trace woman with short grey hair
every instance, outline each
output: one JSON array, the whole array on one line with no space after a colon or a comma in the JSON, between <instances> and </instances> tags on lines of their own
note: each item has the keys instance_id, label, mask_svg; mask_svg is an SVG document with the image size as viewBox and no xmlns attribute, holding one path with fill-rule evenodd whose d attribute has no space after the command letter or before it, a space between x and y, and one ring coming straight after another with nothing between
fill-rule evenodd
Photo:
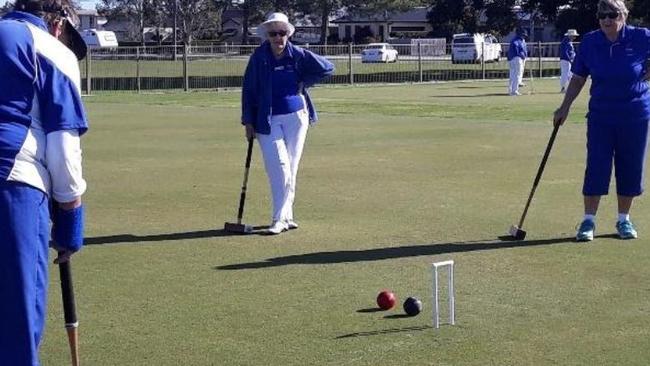
<instances>
[{"instance_id":1,"label":"woman with short grey hair","mask_svg":"<svg viewBox=\"0 0 650 366\"><path fill-rule=\"evenodd\" d=\"M614 12L619 12L625 21L627 19L629 12L624 1L620 0L599 0L597 7L597 12L603 14L601 13Z\"/></svg>"},{"instance_id":2,"label":"woman with short grey hair","mask_svg":"<svg viewBox=\"0 0 650 366\"><path fill-rule=\"evenodd\" d=\"M597 16L600 28L584 35L571 70L573 74L562 103L554 114L554 124L558 126L563 124L568 115L571 105L582 89L588 76L592 78L587 119L587 154L585 175L582 192L584 197L584 216L576 235L576 241L590 241L594 239L595 219L601 196L608 194L612 168L615 172L618 203L618 217L615 227L620 239L632 239L637 237L637 231L630 219L629 213L634 197L642 195L650 116L650 92L647 81L649 73L646 64L650 51L650 29L626 25L628 9L622 0L600 0L597 6Z\"/></svg>"}]
</instances>

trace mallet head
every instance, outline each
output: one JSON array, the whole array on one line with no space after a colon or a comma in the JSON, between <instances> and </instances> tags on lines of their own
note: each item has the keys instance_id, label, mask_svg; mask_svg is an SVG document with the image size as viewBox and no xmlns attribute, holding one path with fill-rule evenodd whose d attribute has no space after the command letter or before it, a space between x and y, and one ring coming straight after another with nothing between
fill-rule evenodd
<instances>
[{"instance_id":1,"label":"mallet head","mask_svg":"<svg viewBox=\"0 0 650 366\"><path fill-rule=\"evenodd\" d=\"M230 223L226 222L224 225L224 230L228 232L243 234L249 234L253 232L253 227L250 225L235 223Z\"/></svg>"},{"instance_id":2,"label":"mallet head","mask_svg":"<svg viewBox=\"0 0 650 366\"><path fill-rule=\"evenodd\" d=\"M510 237L511 236L516 240L524 240L526 236L526 231L525 231L517 226L513 224L509 230Z\"/></svg>"}]
</instances>

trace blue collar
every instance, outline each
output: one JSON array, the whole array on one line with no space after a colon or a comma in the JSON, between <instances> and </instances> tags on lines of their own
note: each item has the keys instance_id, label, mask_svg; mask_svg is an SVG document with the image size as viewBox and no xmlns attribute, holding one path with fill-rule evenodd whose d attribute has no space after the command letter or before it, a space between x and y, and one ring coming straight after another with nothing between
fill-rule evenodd
<instances>
[{"instance_id":1,"label":"blue collar","mask_svg":"<svg viewBox=\"0 0 650 366\"><path fill-rule=\"evenodd\" d=\"M285 48L285 53L283 57L293 58L294 52L295 52L294 47L290 41L287 41ZM273 61L274 57L270 43L267 39L262 45L266 51L268 59Z\"/></svg>"},{"instance_id":2,"label":"blue collar","mask_svg":"<svg viewBox=\"0 0 650 366\"><path fill-rule=\"evenodd\" d=\"M32 14L20 11L13 11L7 14L1 19L6 20L14 20L27 22L36 26L42 29L47 32L49 32L47 25L42 18Z\"/></svg>"},{"instance_id":3,"label":"blue collar","mask_svg":"<svg viewBox=\"0 0 650 366\"><path fill-rule=\"evenodd\" d=\"M603 32L601 28L598 33L600 36L600 41L607 44L618 43L624 43L628 38L628 32L631 31L632 26L624 25L622 29L619 31L617 40L613 42L609 41L604 32Z\"/></svg>"}]
</instances>

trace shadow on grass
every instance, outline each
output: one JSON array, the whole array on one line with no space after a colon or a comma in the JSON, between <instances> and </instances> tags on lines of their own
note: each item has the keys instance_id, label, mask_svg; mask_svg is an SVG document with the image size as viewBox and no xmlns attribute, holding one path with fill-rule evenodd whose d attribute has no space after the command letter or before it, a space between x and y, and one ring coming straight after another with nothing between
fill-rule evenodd
<instances>
[{"instance_id":1,"label":"shadow on grass","mask_svg":"<svg viewBox=\"0 0 650 366\"><path fill-rule=\"evenodd\" d=\"M374 308L366 308L357 310L358 313L373 313L383 311L381 308L376 307Z\"/></svg>"},{"instance_id":2,"label":"shadow on grass","mask_svg":"<svg viewBox=\"0 0 650 366\"><path fill-rule=\"evenodd\" d=\"M214 269L221 270L235 270L264 268L289 265L314 264L328 264L372 261L410 257L425 256L486 250L547 245L575 242L574 236L550 239L525 241L505 240L470 241L421 245L415 245L359 250L351 250L310 253L271 258L262 261L218 266ZM505 239L508 237L500 237Z\"/></svg>"},{"instance_id":3,"label":"shadow on grass","mask_svg":"<svg viewBox=\"0 0 650 366\"><path fill-rule=\"evenodd\" d=\"M486 97L503 96L505 97L510 95L506 92L502 93L489 93L462 95L451 94L443 95L436 95L435 98L467 98Z\"/></svg>"},{"instance_id":4,"label":"shadow on grass","mask_svg":"<svg viewBox=\"0 0 650 366\"><path fill-rule=\"evenodd\" d=\"M392 315L388 315L384 316L384 319L400 319L409 318L413 317L413 316L406 314L390 314Z\"/></svg>"},{"instance_id":5,"label":"shadow on grass","mask_svg":"<svg viewBox=\"0 0 650 366\"><path fill-rule=\"evenodd\" d=\"M105 236L89 237L84 239L84 245L96 245L122 243L154 242L165 241L195 239L244 235L247 234L229 232L223 229L218 229L216 230L206 230L185 232L161 234L144 235L122 234ZM264 235L268 226L256 226L252 228L254 231L247 235Z\"/></svg>"},{"instance_id":6,"label":"shadow on grass","mask_svg":"<svg viewBox=\"0 0 650 366\"><path fill-rule=\"evenodd\" d=\"M395 328L373 331L357 332L343 335L335 337L335 339L339 339L359 337L371 336L396 333L417 331L421 331L429 329L432 329L432 326L411 326L413 327Z\"/></svg>"},{"instance_id":7,"label":"shadow on grass","mask_svg":"<svg viewBox=\"0 0 650 366\"><path fill-rule=\"evenodd\" d=\"M459 95L453 95L449 94L445 95L436 95L435 98L465 98L488 97L493 97L497 96L506 97L512 97L506 92L502 93L485 93L481 94ZM530 92L526 91L522 91L520 96L535 95L541 95L543 94L554 95L559 93L547 92Z\"/></svg>"}]
</instances>

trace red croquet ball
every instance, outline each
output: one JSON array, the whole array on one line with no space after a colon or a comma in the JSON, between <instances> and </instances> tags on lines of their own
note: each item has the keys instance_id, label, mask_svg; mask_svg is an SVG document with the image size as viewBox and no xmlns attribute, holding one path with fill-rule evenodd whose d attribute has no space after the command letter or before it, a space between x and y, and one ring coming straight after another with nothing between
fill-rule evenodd
<instances>
[{"instance_id":1,"label":"red croquet ball","mask_svg":"<svg viewBox=\"0 0 650 366\"><path fill-rule=\"evenodd\" d=\"M394 306L396 302L396 297L391 291L385 290L378 294L377 299L376 299L378 307L383 310L388 310L394 307Z\"/></svg>"}]
</instances>

